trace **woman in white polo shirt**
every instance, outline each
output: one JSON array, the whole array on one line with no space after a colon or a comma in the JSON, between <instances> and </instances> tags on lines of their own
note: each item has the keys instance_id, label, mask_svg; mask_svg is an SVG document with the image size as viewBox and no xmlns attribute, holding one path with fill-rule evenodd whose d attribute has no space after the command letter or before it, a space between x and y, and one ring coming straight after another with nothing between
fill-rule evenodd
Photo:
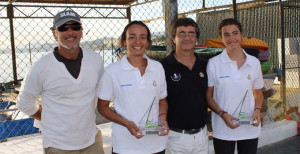
<instances>
[{"instance_id":1,"label":"woman in white polo shirt","mask_svg":"<svg viewBox=\"0 0 300 154\"><path fill-rule=\"evenodd\" d=\"M105 117L113 122L112 127L112 153L131 154L145 154L154 153L163 154L166 146L166 136L169 130L166 120L167 110L168 107L166 99L167 93L164 69L159 62L149 59L145 54L146 48L151 48L151 35L148 27L142 21L133 21L126 26L121 36L120 43L120 47L126 47L127 53L121 60L107 67L101 80L97 96L99 97L98 102L98 111ZM141 128L147 126L149 127L149 124L160 125L164 128L160 131L147 131L152 134L145 135ZM114 101L114 112L109 106L110 101Z\"/></svg>"},{"instance_id":2,"label":"woman in white polo shirt","mask_svg":"<svg viewBox=\"0 0 300 154\"><path fill-rule=\"evenodd\" d=\"M210 59L207 66L208 84L207 96L208 106L214 111L212 114L213 140L215 153L234 153L236 142L237 144L238 153L256 153L257 149L258 139L261 127L260 122L261 121L260 112L263 101L262 86L263 88L263 79L259 60L248 54L241 48L242 38L242 26L237 20L231 18L222 20L219 26L219 34L225 47L224 51L221 54Z\"/></svg>"}]
</instances>

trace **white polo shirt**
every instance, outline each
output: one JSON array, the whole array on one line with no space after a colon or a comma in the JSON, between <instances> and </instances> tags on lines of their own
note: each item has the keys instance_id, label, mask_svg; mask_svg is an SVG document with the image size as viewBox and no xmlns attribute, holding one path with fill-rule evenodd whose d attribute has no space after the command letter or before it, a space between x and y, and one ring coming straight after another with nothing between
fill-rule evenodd
<instances>
[{"instance_id":1,"label":"white polo shirt","mask_svg":"<svg viewBox=\"0 0 300 154\"><path fill-rule=\"evenodd\" d=\"M229 57L226 50L225 48L221 54L210 59L207 66L208 84L209 87L214 87L213 97L214 101L218 104L220 108L232 115L240 111L244 112L248 112L252 117L255 106L255 102L252 89L261 89L263 86L263 80L260 63L258 59L252 56L247 54L243 49L243 51L246 56L246 60L242 67L238 69L236 61L232 61ZM259 137L261 126L259 125L258 127L250 125L241 125L237 128L233 129L229 128L221 117L215 113L212 113L212 117L213 137L224 140L239 140L255 138Z\"/></svg>"},{"instance_id":2,"label":"white polo shirt","mask_svg":"<svg viewBox=\"0 0 300 154\"><path fill-rule=\"evenodd\" d=\"M140 121L145 122L148 112L153 101L153 105L148 118L158 123L159 107L159 100L165 98L167 95L165 76L164 70L162 66L159 62L149 59L145 54L144 57L149 62L143 76L141 76L139 69L132 66L127 59L127 54L121 60L107 67L101 80L99 89L97 95L100 99L113 101L116 112L125 118L134 122L138 127ZM147 135L139 139L138 139L129 132L127 128L114 122L112 125L112 144L114 152L123 154L127 153L130 154L153 153L159 152L165 149L166 145L166 136L151 135Z\"/></svg>"}]
</instances>

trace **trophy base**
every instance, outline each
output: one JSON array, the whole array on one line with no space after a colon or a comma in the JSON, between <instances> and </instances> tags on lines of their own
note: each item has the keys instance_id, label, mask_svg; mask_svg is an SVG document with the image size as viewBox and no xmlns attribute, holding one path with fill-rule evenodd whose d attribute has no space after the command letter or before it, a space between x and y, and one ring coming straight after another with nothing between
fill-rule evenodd
<instances>
[{"instance_id":1,"label":"trophy base","mask_svg":"<svg viewBox=\"0 0 300 154\"><path fill-rule=\"evenodd\" d=\"M239 121L239 124L250 124L251 125L257 123L257 120L252 121L254 120L245 121L241 120L243 121Z\"/></svg>"},{"instance_id":2,"label":"trophy base","mask_svg":"<svg viewBox=\"0 0 300 154\"><path fill-rule=\"evenodd\" d=\"M248 125L253 124L253 121L251 117L245 114L238 114L240 115L235 115L235 117L236 117L240 120L238 121L233 120L233 124Z\"/></svg>"},{"instance_id":3,"label":"trophy base","mask_svg":"<svg viewBox=\"0 0 300 154\"><path fill-rule=\"evenodd\" d=\"M239 121L239 123L240 125L245 124L252 124L254 122L250 121Z\"/></svg>"},{"instance_id":4,"label":"trophy base","mask_svg":"<svg viewBox=\"0 0 300 154\"><path fill-rule=\"evenodd\" d=\"M156 135L160 134L164 131L163 127L159 126L155 126L157 127L153 127L149 128L145 127L140 128L142 133L142 135Z\"/></svg>"}]
</instances>

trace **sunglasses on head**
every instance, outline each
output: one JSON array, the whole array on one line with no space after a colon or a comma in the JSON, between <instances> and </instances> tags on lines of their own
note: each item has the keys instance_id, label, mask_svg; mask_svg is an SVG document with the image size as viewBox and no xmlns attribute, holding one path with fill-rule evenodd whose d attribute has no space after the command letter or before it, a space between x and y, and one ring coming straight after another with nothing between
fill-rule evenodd
<instances>
[{"instance_id":1,"label":"sunglasses on head","mask_svg":"<svg viewBox=\"0 0 300 154\"><path fill-rule=\"evenodd\" d=\"M82 28L81 24L64 24L62 25L58 27L57 26L57 30L60 32L62 32L66 31L70 28L74 31L78 31L82 29Z\"/></svg>"}]
</instances>

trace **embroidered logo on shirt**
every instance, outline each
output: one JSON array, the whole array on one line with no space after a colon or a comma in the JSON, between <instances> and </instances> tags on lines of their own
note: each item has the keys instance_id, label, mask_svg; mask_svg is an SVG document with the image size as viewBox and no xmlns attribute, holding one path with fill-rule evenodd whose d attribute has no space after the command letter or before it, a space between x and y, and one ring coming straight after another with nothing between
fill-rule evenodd
<instances>
[{"instance_id":1,"label":"embroidered logo on shirt","mask_svg":"<svg viewBox=\"0 0 300 154\"><path fill-rule=\"evenodd\" d=\"M204 73L200 72L199 74L202 79L204 77Z\"/></svg>"},{"instance_id":2,"label":"embroidered logo on shirt","mask_svg":"<svg viewBox=\"0 0 300 154\"><path fill-rule=\"evenodd\" d=\"M176 73L174 73L171 77L172 80L177 82L178 81L181 79L181 75Z\"/></svg>"},{"instance_id":3,"label":"embroidered logo on shirt","mask_svg":"<svg viewBox=\"0 0 300 154\"><path fill-rule=\"evenodd\" d=\"M251 80L251 75L248 75L248 80Z\"/></svg>"},{"instance_id":4,"label":"embroidered logo on shirt","mask_svg":"<svg viewBox=\"0 0 300 154\"><path fill-rule=\"evenodd\" d=\"M132 84L122 84L121 87L127 87L132 86Z\"/></svg>"},{"instance_id":5,"label":"embroidered logo on shirt","mask_svg":"<svg viewBox=\"0 0 300 154\"><path fill-rule=\"evenodd\" d=\"M153 84L153 86L156 87L157 85L156 81L154 79Z\"/></svg>"},{"instance_id":6,"label":"embroidered logo on shirt","mask_svg":"<svg viewBox=\"0 0 300 154\"><path fill-rule=\"evenodd\" d=\"M230 76L220 76L222 77L218 77L221 78L230 78Z\"/></svg>"}]
</instances>

